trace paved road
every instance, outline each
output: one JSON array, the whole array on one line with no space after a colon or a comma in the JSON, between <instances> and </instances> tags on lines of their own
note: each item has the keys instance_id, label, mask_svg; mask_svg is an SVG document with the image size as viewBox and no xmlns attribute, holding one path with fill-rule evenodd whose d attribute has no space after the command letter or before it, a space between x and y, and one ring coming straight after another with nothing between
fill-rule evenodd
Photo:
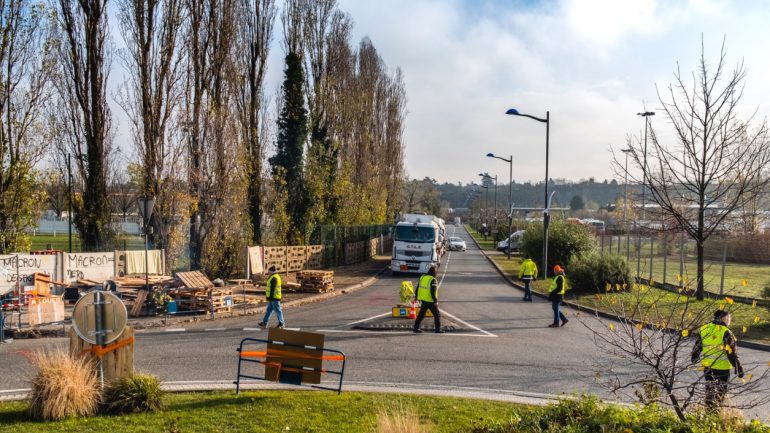
<instances>
[{"instance_id":1,"label":"paved road","mask_svg":"<svg viewBox=\"0 0 770 433\"><path fill-rule=\"evenodd\" d=\"M594 393L610 398L593 380L597 366L617 364L617 359L596 351L589 330L577 320L572 320L566 327L555 329L547 327L552 318L550 303L537 299L531 303L521 302L522 292L508 285L495 271L463 229L449 227L467 241L469 251L448 253L440 272L440 308L451 320L465 324L462 332L436 335L431 333L416 334L406 331L358 331L352 329L351 323L386 314L397 301L401 277L385 276L368 288L323 302L285 310L287 325L292 328L326 333L326 346L344 351L350 357L345 379L349 383L448 386L551 394ZM185 332L155 331L137 334L135 365L138 371L155 373L164 381L228 380L234 379L236 362L235 348L242 337L265 336L265 331L255 329L257 318L252 316L222 320L215 323L190 324ZM42 347L41 341L17 341L12 344L0 346L0 363L3 367L0 390L26 387L21 379L28 368L23 353ZM740 352L745 363L767 364L768 354L744 349ZM764 419L770 418L770 412L763 408L760 413ZM626 374L632 378L637 372L628 369ZM567 311L569 319L574 319L574 312Z\"/></svg>"}]
</instances>

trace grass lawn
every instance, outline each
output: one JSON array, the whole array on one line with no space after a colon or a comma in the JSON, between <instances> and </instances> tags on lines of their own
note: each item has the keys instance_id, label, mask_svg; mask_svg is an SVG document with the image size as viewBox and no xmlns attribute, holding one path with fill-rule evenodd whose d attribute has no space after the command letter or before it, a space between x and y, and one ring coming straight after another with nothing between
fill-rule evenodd
<instances>
[{"instance_id":1,"label":"grass lawn","mask_svg":"<svg viewBox=\"0 0 770 433\"><path fill-rule=\"evenodd\" d=\"M69 236L65 233L55 235L49 234L38 234L31 237L32 244L31 251L42 250L46 250L50 244L53 250L69 251ZM144 239L140 236L123 236L119 242L119 247L128 250L144 250ZM72 240L72 252L81 252L80 238L77 235L73 235Z\"/></svg>"},{"instance_id":2,"label":"grass lawn","mask_svg":"<svg viewBox=\"0 0 770 433\"><path fill-rule=\"evenodd\" d=\"M484 236L479 232L475 230L469 225L465 225L465 227L470 234L476 241L482 249L487 250L495 250L496 244L492 236L487 236L487 240L484 240Z\"/></svg>"},{"instance_id":3,"label":"grass lawn","mask_svg":"<svg viewBox=\"0 0 770 433\"><path fill-rule=\"evenodd\" d=\"M90 418L73 418L60 422L35 422L28 419L25 402L0 403L0 432L34 433L39 432L118 432L122 433L145 432L151 433L210 432L374 432L378 408L415 408L424 422L431 424L434 432L469 432L480 419L493 419L503 421L516 411L520 413L528 411L524 407L501 402L428 396L381 394L316 392L312 391L260 391L262 392L224 393L169 394L164 398L167 408L163 412L122 416L98 416Z\"/></svg>"}]
</instances>

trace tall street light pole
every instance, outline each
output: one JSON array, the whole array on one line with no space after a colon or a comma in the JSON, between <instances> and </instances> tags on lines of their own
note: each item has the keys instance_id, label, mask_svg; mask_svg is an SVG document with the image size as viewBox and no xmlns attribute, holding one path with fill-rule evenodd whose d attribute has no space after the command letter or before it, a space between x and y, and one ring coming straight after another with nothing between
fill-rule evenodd
<instances>
[{"instance_id":1,"label":"tall street light pole","mask_svg":"<svg viewBox=\"0 0 770 433\"><path fill-rule=\"evenodd\" d=\"M546 111L546 118L541 118L526 114L520 113L516 108L512 108L506 111L507 115L526 117L546 124L546 148L545 171L545 184L544 199L543 222L544 227L543 242L543 257L542 261L543 271L543 279L546 280L548 273L547 257L548 251L548 229L550 218L548 198L548 183L549 177L548 173L549 163L549 140L550 118L550 112Z\"/></svg>"},{"instance_id":2,"label":"tall street light pole","mask_svg":"<svg viewBox=\"0 0 770 433\"><path fill-rule=\"evenodd\" d=\"M497 216L498 212L497 207L497 185L498 187L497 175L491 176L487 173L479 173L479 177L480 176L486 179L494 179L495 183L494 196L494 204L493 225L494 229L493 230L493 236L496 232L497 228ZM496 241L496 238L493 240Z\"/></svg>"},{"instance_id":3,"label":"tall street light pole","mask_svg":"<svg viewBox=\"0 0 770 433\"><path fill-rule=\"evenodd\" d=\"M655 116L654 112L647 111L636 114L643 117L645 121L644 143L643 154L643 173L642 196L642 216L641 221L644 221L646 217L646 203L645 199L647 168L647 134L649 122L649 116ZM637 251L637 278L641 277L640 276L641 243L641 238L640 238Z\"/></svg>"},{"instance_id":4,"label":"tall street light pole","mask_svg":"<svg viewBox=\"0 0 770 433\"><path fill-rule=\"evenodd\" d=\"M489 189L487 185L482 184L480 188L484 188L484 209L483 213L484 217L484 239L487 240L487 233L489 230L489 220L488 215L489 211L488 200L488 193Z\"/></svg>"},{"instance_id":5,"label":"tall street light pole","mask_svg":"<svg viewBox=\"0 0 770 433\"><path fill-rule=\"evenodd\" d=\"M627 224L627 215L626 211L627 207L628 189L628 155L634 151L629 148L625 149L620 150L625 154L625 170L624 193L624 198L623 217L624 227L626 235L626 263L630 262L630 239L629 232Z\"/></svg>"},{"instance_id":6,"label":"tall street light pole","mask_svg":"<svg viewBox=\"0 0 770 433\"><path fill-rule=\"evenodd\" d=\"M67 168L68 200L67 198L68 206L68 252L72 254L72 183L71 164L71 160L69 152L67 155Z\"/></svg>"},{"instance_id":7,"label":"tall street light pole","mask_svg":"<svg viewBox=\"0 0 770 433\"><path fill-rule=\"evenodd\" d=\"M497 156L496 157L493 153L489 153L485 156L502 160L509 163L509 191L508 214L509 229L508 236L508 241L510 244L510 240L512 233L512 212L513 208L512 195L512 163L513 159L511 154L509 159L504 158ZM509 248L507 248L507 254L509 261L511 258L511 249L509 244Z\"/></svg>"}]
</instances>

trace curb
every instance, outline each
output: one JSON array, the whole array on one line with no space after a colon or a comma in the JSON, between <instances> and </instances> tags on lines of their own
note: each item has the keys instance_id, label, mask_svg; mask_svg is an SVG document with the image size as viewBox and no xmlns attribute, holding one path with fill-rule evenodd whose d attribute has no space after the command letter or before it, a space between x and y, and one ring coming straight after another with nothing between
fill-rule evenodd
<instances>
[{"instance_id":1,"label":"curb","mask_svg":"<svg viewBox=\"0 0 770 433\"><path fill-rule=\"evenodd\" d=\"M250 316L262 313L266 310L267 306L259 306L245 310L240 309L240 314L229 313L228 315L217 316L211 318L209 312L202 316L187 319L167 321L163 323L164 318L157 318L150 321L128 321L127 326L133 326L135 330L144 330L162 328L172 325L197 322L214 322L220 319ZM323 301L330 298L357 291L372 285L377 281L382 274L390 268L386 266L369 278L359 283L337 290L282 303L282 308L290 308ZM20 339L58 338L67 336L67 327L72 325L63 324L54 328L31 329L13 332L9 339Z\"/></svg>"},{"instance_id":2,"label":"curb","mask_svg":"<svg viewBox=\"0 0 770 433\"><path fill-rule=\"evenodd\" d=\"M603 318L619 322L623 321L617 316L603 311L590 308L572 301L563 300L563 304L578 311L587 312ZM481 248L476 240L470 235L466 227L466 231L479 249L482 254L493 266L508 284L520 290L525 288L511 279L493 259ZM770 344L760 342L751 340L738 340L738 347L744 347L762 351L770 352ZM543 299L547 299L547 296L533 290L531 294ZM670 328L666 328L671 332L680 332Z\"/></svg>"}]
</instances>

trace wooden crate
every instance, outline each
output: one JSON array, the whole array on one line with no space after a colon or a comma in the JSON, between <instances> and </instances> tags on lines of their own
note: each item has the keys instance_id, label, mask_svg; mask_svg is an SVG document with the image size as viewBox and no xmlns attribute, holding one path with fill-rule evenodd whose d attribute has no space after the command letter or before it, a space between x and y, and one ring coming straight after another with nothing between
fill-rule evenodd
<instances>
[{"instance_id":1,"label":"wooden crate","mask_svg":"<svg viewBox=\"0 0 770 433\"><path fill-rule=\"evenodd\" d=\"M302 284L306 282L309 283L313 283L328 284L333 283L334 277L334 271L329 271L306 270L298 273L296 278L298 283Z\"/></svg>"}]
</instances>

